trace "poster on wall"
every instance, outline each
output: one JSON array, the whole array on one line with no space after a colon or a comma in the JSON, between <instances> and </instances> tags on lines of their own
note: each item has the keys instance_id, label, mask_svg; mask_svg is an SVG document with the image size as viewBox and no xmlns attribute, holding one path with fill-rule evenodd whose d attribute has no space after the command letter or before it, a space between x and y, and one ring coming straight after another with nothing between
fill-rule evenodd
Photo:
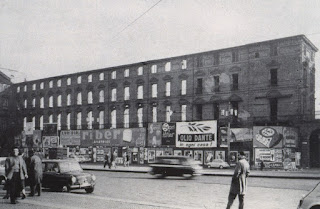
<instances>
[{"instance_id":1,"label":"poster on wall","mask_svg":"<svg viewBox=\"0 0 320 209\"><path fill-rule=\"evenodd\" d=\"M57 127L57 123L44 123L43 126L43 136L57 136L58 134L57 129L58 131Z\"/></svg>"},{"instance_id":2,"label":"poster on wall","mask_svg":"<svg viewBox=\"0 0 320 209\"><path fill-rule=\"evenodd\" d=\"M176 128L176 124L174 123L163 123L162 126L162 145L175 145L175 138Z\"/></svg>"},{"instance_id":3,"label":"poster on wall","mask_svg":"<svg viewBox=\"0 0 320 209\"><path fill-rule=\"evenodd\" d=\"M266 168L282 168L283 166L283 154L282 149L278 149L260 148L255 148L255 165L256 167L260 167L262 160L264 163Z\"/></svg>"},{"instance_id":4,"label":"poster on wall","mask_svg":"<svg viewBox=\"0 0 320 209\"><path fill-rule=\"evenodd\" d=\"M33 135L33 147L38 148L40 148L42 144L41 135L41 130L34 130Z\"/></svg>"},{"instance_id":5,"label":"poster on wall","mask_svg":"<svg viewBox=\"0 0 320 209\"><path fill-rule=\"evenodd\" d=\"M59 137L57 136L43 136L42 139L42 143L44 148L57 147L58 147L59 139Z\"/></svg>"},{"instance_id":6,"label":"poster on wall","mask_svg":"<svg viewBox=\"0 0 320 209\"><path fill-rule=\"evenodd\" d=\"M184 150L184 156L190 157L193 158L193 151L191 150Z\"/></svg>"},{"instance_id":7,"label":"poster on wall","mask_svg":"<svg viewBox=\"0 0 320 209\"><path fill-rule=\"evenodd\" d=\"M174 156L182 156L182 150L174 150Z\"/></svg>"},{"instance_id":8,"label":"poster on wall","mask_svg":"<svg viewBox=\"0 0 320 209\"><path fill-rule=\"evenodd\" d=\"M230 151L230 157L229 155L230 161L229 159L230 163L230 167L231 166L237 165L236 164L238 160L238 152L236 151Z\"/></svg>"},{"instance_id":9,"label":"poster on wall","mask_svg":"<svg viewBox=\"0 0 320 209\"><path fill-rule=\"evenodd\" d=\"M225 151L217 150L219 151L215 151L215 159L223 159L221 160L225 161Z\"/></svg>"},{"instance_id":10,"label":"poster on wall","mask_svg":"<svg viewBox=\"0 0 320 209\"><path fill-rule=\"evenodd\" d=\"M28 135L33 135L33 122L27 122L25 127L24 130L25 134Z\"/></svg>"},{"instance_id":11,"label":"poster on wall","mask_svg":"<svg viewBox=\"0 0 320 209\"><path fill-rule=\"evenodd\" d=\"M163 150L161 149L157 149L156 152L156 157L163 156Z\"/></svg>"},{"instance_id":12,"label":"poster on wall","mask_svg":"<svg viewBox=\"0 0 320 209\"><path fill-rule=\"evenodd\" d=\"M283 146L283 127L277 126L267 127L269 126L254 126L253 129L253 145L254 147L265 148L282 148Z\"/></svg>"},{"instance_id":13,"label":"poster on wall","mask_svg":"<svg viewBox=\"0 0 320 209\"><path fill-rule=\"evenodd\" d=\"M203 161L203 151L201 150L194 150L194 156L193 157L195 161L201 162L202 165Z\"/></svg>"},{"instance_id":14,"label":"poster on wall","mask_svg":"<svg viewBox=\"0 0 320 209\"><path fill-rule=\"evenodd\" d=\"M250 151L244 151L245 156L246 160L250 163L251 159L250 158Z\"/></svg>"},{"instance_id":15,"label":"poster on wall","mask_svg":"<svg viewBox=\"0 0 320 209\"><path fill-rule=\"evenodd\" d=\"M217 147L217 121L213 120L211 121L207 121L185 122L177 122L176 125L176 147L196 148L200 148Z\"/></svg>"},{"instance_id":16,"label":"poster on wall","mask_svg":"<svg viewBox=\"0 0 320 209\"><path fill-rule=\"evenodd\" d=\"M81 146L128 146L143 147L145 146L146 134L146 128L130 128L126 129L110 129L88 130L81 130L80 133L80 140Z\"/></svg>"},{"instance_id":17,"label":"poster on wall","mask_svg":"<svg viewBox=\"0 0 320 209\"><path fill-rule=\"evenodd\" d=\"M253 130L250 128L231 128L230 131L230 142L237 142L242 141L240 142L247 141L252 141L253 137ZM220 130L220 147L226 147L228 146L227 141L227 132L228 128L226 127L221 127Z\"/></svg>"},{"instance_id":18,"label":"poster on wall","mask_svg":"<svg viewBox=\"0 0 320 209\"><path fill-rule=\"evenodd\" d=\"M205 163L205 164L209 164L208 163L213 161L214 157L214 151L208 151L206 150L204 155Z\"/></svg>"},{"instance_id":19,"label":"poster on wall","mask_svg":"<svg viewBox=\"0 0 320 209\"><path fill-rule=\"evenodd\" d=\"M296 148L298 144L298 129L290 127L283 127L284 147L291 148Z\"/></svg>"},{"instance_id":20,"label":"poster on wall","mask_svg":"<svg viewBox=\"0 0 320 209\"><path fill-rule=\"evenodd\" d=\"M155 147L157 147L161 145L162 131L162 123L149 123L148 126L148 146Z\"/></svg>"},{"instance_id":21,"label":"poster on wall","mask_svg":"<svg viewBox=\"0 0 320 209\"><path fill-rule=\"evenodd\" d=\"M144 148L140 147L139 152L139 162L140 164L144 164Z\"/></svg>"},{"instance_id":22,"label":"poster on wall","mask_svg":"<svg viewBox=\"0 0 320 209\"><path fill-rule=\"evenodd\" d=\"M72 145L79 146L80 144L80 130L62 130L60 133L60 141L61 145L72 146Z\"/></svg>"},{"instance_id":23,"label":"poster on wall","mask_svg":"<svg viewBox=\"0 0 320 209\"><path fill-rule=\"evenodd\" d=\"M154 163L155 161L155 150L148 150L148 163Z\"/></svg>"}]
</instances>

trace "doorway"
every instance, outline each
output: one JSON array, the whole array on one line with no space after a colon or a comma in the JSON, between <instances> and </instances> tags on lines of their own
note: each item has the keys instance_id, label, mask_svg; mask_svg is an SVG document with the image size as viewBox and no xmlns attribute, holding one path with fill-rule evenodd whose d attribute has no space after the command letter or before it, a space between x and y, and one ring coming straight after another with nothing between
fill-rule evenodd
<instances>
[{"instance_id":1,"label":"doorway","mask_svg":"<svg viewBox=\"0 0 320 209\"><path fill-rule=\"evenodd\" d=\"M310 137L310 167L313 168L320 168L320 130L315 130L317 131L313 131Z\"/></svg>"}]
</instances>

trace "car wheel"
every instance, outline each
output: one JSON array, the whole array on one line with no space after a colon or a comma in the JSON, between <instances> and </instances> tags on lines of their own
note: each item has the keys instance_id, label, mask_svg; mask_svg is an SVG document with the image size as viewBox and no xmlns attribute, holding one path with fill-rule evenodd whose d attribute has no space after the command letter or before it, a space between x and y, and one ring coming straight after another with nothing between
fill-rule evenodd
<instances>
[{"instance_id":1,"label":"car wheel","mask_svg":"<svg viewBox=\"0 0 320 209\"><path fill-rule=\"evenodd\" d=\"M218 167L221 169L223 169L223 166L221 165Z\"/></svg>"},{"instance_id":2,"label":"car wheel","mask_svg":"<svg viewBox=\"0 0 320 209\"><path fill-rule=\"evenodd\" d=\"M183 174L183 176L187 179L191 179L195 176L194 175L189 173L190 174Z\"/></svg>"},{"instance_id":3,"label":"car wheel","mask_svg":"<svg viewBox=\"0 0 320 209\"><path fill-rule=\"evenodd\" d=\"M91 188L87 188L85 189L86 193L92 193L94 191L94 187L89 187Z\"/></svg>"},{"instance_id":4,"label":"car wheel","mask_svg":"<svg viewBox=\"0 0 320 209\"><path fill-rule=\"evenodd\" d=\"M62 191L65 192L70 192L71 190L71 188L69 184L65 186L63 186Z\"/></svg>"},{"instance_id":5,"label":"car wheel","mask_svg":"<svg viewBox=\"0 0 320 209\"><path fill-rule=\"evenodd\" d=\"M208 168L211 168L211 165L208 165Z\"/></svg>"}]
</instances>

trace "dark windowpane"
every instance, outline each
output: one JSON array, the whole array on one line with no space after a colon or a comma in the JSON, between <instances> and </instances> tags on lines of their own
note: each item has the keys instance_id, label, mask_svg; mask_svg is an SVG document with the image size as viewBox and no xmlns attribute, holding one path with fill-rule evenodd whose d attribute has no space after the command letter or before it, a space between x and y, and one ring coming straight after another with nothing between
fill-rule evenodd
<instances>
[{"instance_id":1,"label":"dark windowpane","mask_svg":"<svg viewBox=\"0 0 320 209\"><path fill-rule=\"evenodd\" d=\"M276 86L278 82L276 81L278 81L277 76L277 69L272 69L270 70L271 80L271 84L272 86Z\"/></svg>"},{"instance_id":2,"label":"dark windowpane","mask_svg":"<svg viewBox=\"0 0 320 209\"><path fill-rule=\"evenodd\" d=\"M197 86L196 93L198 94L202 94L203 90L203 79L202 78L198 78L197 81Z\"/></svg>"},{"instance_id":3,"label":"dark windowpane","mask_svg":"<svg viewBox=\"0 0 320 209\"><path fill-rule=\"evenodd\" d=\"M219 54L215 54L214 57L214 65L219 65Z\"/></svg>"},{"instance_id":4,"label":"dark windowpane","mask_svg":"<svg viewBox=\"0 0 320 209\"><path fill-rule=\"evenodd\" d=\"M270 99L270 117L271 121L273 121L277 120L278 106L278 100L276 99Z\"/></svg>"},{"instance_id":5,"label":"dark windowpane","mask_svg":"<svg viewBox=\"0 0 320 209\"><path fill-rule=\"evenodd\" d=\"M197 113L198 120L202 120L202 113L203 107L202 109L202 104L198 104L196 107L197 111L196 109Z\"/></svg>"},{"instance_id":6,"label":"dark windowpane","mask_svg":"<svg viewBox=\"0 0 320 209\"><path fill-rule=\"evenodd\" d=\"M220 76L214 76L214 91L217 92L219 91L220 82L219 77Z\"/></svg>"},{"instance_id":7,"label":"dark windowpane","mask_svg":"<svg viewBox=\"0 0 320 209\"><path fill-rule=\"evenodd\" d=\"M238 90L238 74L232 74L232 83L233 81L232 86L232 90Z\"/></svg>"}]
</instances>

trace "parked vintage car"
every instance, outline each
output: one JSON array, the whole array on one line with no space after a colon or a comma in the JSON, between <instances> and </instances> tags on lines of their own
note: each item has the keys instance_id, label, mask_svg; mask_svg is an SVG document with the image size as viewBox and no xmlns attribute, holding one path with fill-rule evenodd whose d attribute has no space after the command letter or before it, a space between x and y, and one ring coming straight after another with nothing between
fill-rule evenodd
<instances>
[{"instance_id":1,"label":"parked vintage car","mask_svg":"<svg viewBox=\"0 0 320 209\"><path fill-rule=\"evenodd\" d=\"M150 164L151 170L150 169L150 174L155 175L160 178L163 178L167 176L183 176L189 178L191 178L197 175L201 175L202 171L202 167L198 164L200 163L196 161L191 158L184 156L160 156L162 157L157 157L157 159L155 163L154 164Z\"/></svg>"},{"instance_id":2,"label":"parked vintage car","mask_svg":"<svg viewBox=\"0 0 320 209\"><path fill-rule=\"evenodd\" d=\"M298 207L298 209L320 209L320 181L316 186L303 197L300 201Z\"/></svg>"},{"instance_id":3,"label":"parked vintage car","mask_svg":"<svg viewBox=\"0 0 320 209\"><path fill-rule=\"evenodd\" d=\"M2 183L3 185L6 179L5 172L5 163L6 157L0 157L0 186Z\"/></svg>"},{"instance_id":4,"label":"parked vintage car","mask_svg":"<svg viewBox=\"0 0 320 209\"><path fill-rule=\"evenodd\" d=\"M211 161L212 162L207 163L207 167L210 168L218 168L222 169L225 168L229 168L230 166L228 163L221 159L215 159Z\"/></svg>"},{"instance_id":5,"label":"parked vintage car","mask_svg":"<svg viewBox=\"0 0 320 209\"><path fill-rule=\"evenodd\" d=\"M67 159L69 160L61 160L53 159L51 160L45 160L42 162L43 166L43 177L42 186L45 188L50 188L59 191L69 191L77 189L84 189L88 193L93 193L94 189L96 177L92 174L84 173L79 163L75 160Z\"/></svg>"}]
</instances>

